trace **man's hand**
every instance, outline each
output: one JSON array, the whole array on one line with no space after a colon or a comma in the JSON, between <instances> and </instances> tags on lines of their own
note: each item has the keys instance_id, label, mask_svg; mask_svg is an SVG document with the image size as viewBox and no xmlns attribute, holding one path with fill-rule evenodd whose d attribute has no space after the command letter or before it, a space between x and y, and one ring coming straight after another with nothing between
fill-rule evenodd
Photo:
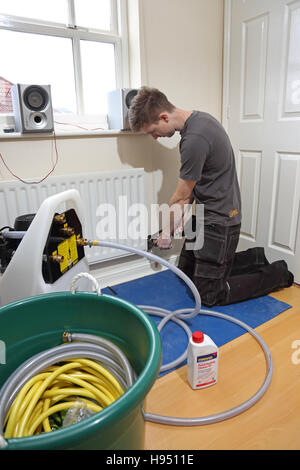
<instances>
[{"instance_id":1,"label":"man's hand","mask_svg":"<svg viewBox=\"0 0 300 470\"><path fill-rule=\"evenodd\" d=\"M162 250L163 249L168 249L172 248L172 237L165 233L162 233L158 238L156 241L156 245Z\"/></svg>"},{"instance_id":2,"label":"man's hand","mask_svg":"<svg viewBox=\"0 0 300 470\"><path fill-rule=\"evenodd\" d=\"M183 231L184 215L185 209L185 205L190 205L193 201L193 197L192 192L195 185L197 181L184 180L180 178L175 192L172 197L169 204L170 210L169 219L160 236L156 241L156 245L161 249L169 249L172 247L172 243L173 237L177 235Z\"/></svg>"}]
</instances>

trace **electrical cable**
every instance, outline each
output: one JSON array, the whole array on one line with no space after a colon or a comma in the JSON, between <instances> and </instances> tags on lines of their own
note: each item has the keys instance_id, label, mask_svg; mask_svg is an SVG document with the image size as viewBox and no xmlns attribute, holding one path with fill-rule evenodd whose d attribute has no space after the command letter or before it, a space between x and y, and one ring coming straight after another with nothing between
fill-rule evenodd
<instances>
[{"instance_id":1,"label":"electrical cable","mask_svg":"<svg viewBox=\"0 0 300 470\"><path fill-rule=\"evenodd\" d=\"M65 125L75 127L88 131L104 130L108 130L106 129L101 127L99 128L91 128L91 129L84 127L83 126L72 123L70 123L54 121L57 124L61 125Z\"/></svg>"},{"instance_id":2,"label":"electrical cable","mask_svg":"<svg viewBox=\"0 0 300 470\"><path fill-rule=\"evenodd\" d=\"M58 161L58 153L55 130L54 132L53 130L54 146L56 155L55 162L54 162L50 171L38 181L27 181L15 174L9 167L5 161L0 151L0 158L8 171L11 175L23 183L26 184L32 185L33 184L39 184L45 180L49 176L53 173L57 165Z\"/></svg>"}]
</instances>

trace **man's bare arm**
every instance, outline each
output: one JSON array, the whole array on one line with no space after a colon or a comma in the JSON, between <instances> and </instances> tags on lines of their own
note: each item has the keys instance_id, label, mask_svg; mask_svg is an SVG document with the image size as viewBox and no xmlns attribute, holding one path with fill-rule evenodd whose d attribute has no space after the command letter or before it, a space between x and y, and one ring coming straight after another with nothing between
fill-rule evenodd
<instances>
[{"instance_id":1,"label":"man's bare arm","mask_svg":"<svg viewBox=\"0 0 300 470\"><path fill-rule=\"evenodd\" d=\"M170 210L170 219L168 224L164 227L161 235L157 241L157 245L161 248L170 248L172 240L176 231L180 227L182 227L182 223L184 215L185 206L191 204L193 201L193 189L197 181L184 180L180 178L176 189L173 195L170 200L169 204Z\"/></svg>"}]
</instances>

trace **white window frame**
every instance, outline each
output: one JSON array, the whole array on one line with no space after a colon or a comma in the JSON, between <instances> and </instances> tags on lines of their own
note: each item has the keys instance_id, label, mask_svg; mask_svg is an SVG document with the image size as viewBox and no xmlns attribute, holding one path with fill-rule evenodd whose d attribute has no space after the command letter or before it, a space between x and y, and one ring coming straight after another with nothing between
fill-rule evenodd
<instances>
[{"instance_id":1,"label":"white window frame","mask_svg":"<svg viewBox=\"0 0 300 470\"><path fill-rule=\"evenodd\" d=\"M82 73L80 47L80 40L88 40L98 42L113 44L115 49L116 88L125 88L129 87L129 68L128 45L127 6L127 0L111 0L112 16L111 31L105 31L85 28L75 25L74 0L66 0L69 5L69 16L67 24L56 23L33 19L0 14L0 29L4 29L19 32L30 33L69 38L72 40L73 50L74 75L76 94L77 114L66 114L60 113L55 116L61 121L72 122L78 124L89 122L91 128L91 116L84 114ZM9 124L12 122L11 113L6 114L2 113L0 116L0 124ZM107 122L107 116L101 115L92 115L97 121L97 124ZM70 127L67 132L70 133Z\"/></svg>"}]
</instances>

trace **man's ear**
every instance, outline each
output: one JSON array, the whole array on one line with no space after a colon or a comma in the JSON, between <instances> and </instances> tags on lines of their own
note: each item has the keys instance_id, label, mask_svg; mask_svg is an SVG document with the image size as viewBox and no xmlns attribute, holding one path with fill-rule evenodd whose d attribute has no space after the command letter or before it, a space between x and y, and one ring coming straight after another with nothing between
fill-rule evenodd
<instances>
[{"instance_id":1,"label":"man's ear","mask_svg":"<svg viewBox=\"0 0 300 470\"><path fill-rule=\"evenodd\" d=\"M165 112L163 112L159 114L159 119L165 121L167 124L169 121L169 114Z\"/></svg>"}]
</instances>

